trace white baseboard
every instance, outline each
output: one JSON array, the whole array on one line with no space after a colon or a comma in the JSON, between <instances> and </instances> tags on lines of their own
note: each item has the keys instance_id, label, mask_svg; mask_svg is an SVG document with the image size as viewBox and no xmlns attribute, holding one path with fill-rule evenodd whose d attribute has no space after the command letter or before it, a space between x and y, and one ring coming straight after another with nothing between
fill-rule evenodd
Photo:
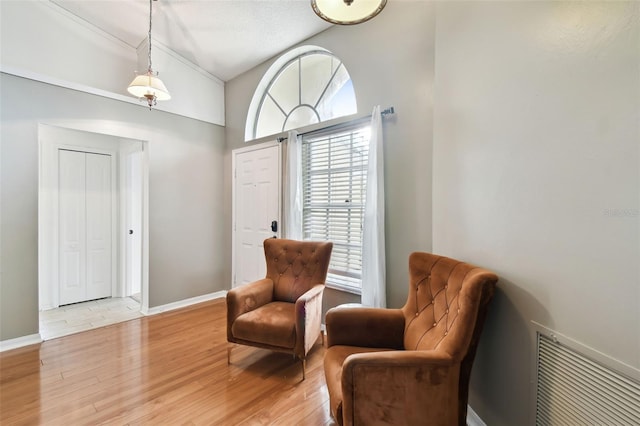
<instances>
[{"instance_id":1,"label":"white baseboard","mask_svg":"<svg viewBox=\"0 0 640 426\"><path fill-rule=\"evenodd\" d=\"M6 340L0 342L0 352L1 352L26 346L43 342L43 340L39 333L38 334L34 334Z\"/></svg>"},{"instance_id":2,"label":"white baseboard","mask_svg":"<svg viewBox=\"0 0 640 426\"><path fill-rule=\"evenodd\" d=\"M142 314L147 316L154 315L164 312L182 308L190 306L196 304L216 299L225 297L227 292L228 291L219 291L216 292L179 301L146 309L141 310Z\"/></svg>"},{"instance_id":3,"label":"white baseboard","mask_svg":"<svg viewBox=\"0 0 640 426\"><path fill-rule=\"evenodd\" d=\"M467 417L466 422L468 426L487 426L486 424L470 406L468 404L467 411Z\"/></svg>"}]
</instances>

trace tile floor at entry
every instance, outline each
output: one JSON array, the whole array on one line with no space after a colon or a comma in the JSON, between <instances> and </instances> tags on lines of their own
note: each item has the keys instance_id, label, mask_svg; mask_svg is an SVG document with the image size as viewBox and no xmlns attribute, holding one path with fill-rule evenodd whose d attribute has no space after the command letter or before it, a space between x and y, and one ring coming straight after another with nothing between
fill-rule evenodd
<instances>
[{"instance_id":1,"label":"tile floor at entry","mask_svg":"<svg viewBox=\"0 0 640 426\"><path fill-rule=\"evenodd\" d=\"M141 317L139 302L130 297L124 298L108 298L68 305L53 309L40 312L39 317L40 334L43 340L48 340L59 337Z\"/></svg>"}]
</instances>

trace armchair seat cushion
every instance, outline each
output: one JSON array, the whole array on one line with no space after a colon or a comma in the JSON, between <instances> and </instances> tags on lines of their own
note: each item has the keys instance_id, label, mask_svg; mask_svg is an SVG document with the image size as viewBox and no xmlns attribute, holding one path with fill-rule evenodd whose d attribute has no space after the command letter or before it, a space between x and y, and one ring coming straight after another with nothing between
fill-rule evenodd
<instances>
[{"instance_id":1,"label":"armchair seat cushion","mask_svg":"<svg viewBox=\"0 0 640 426\"><path fill-rule=\"evenodd\" d=\"M325 377L330 398L330 410L335 419L342 419L342 371L344 363L347 357L353 354L376 352L389 351L394 349L376 348L372 348L339 345L329 347L325 353L324 362Z\"/></svg>"},{"instance_id":2,"label":"armchair seat cushion","mask_svg":"<svg viewBox=\"0 0 640 426\"><path fill-rule=\"evenodd\" d=\"M233 336L237 339L254 342L270 346L290 349L294 348L296 342L295 321L295 304L287 302L271 302L252 311L240 315L234 322L231 329Z\"/></svg>"}]
</instances>

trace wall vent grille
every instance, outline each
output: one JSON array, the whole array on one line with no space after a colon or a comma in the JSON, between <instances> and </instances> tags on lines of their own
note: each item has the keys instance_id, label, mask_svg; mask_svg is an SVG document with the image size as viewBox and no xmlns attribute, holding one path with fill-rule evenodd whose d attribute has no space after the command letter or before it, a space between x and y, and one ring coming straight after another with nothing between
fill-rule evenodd
<instances>
[{"instance_id":1,"label":"wall vent grille","mask_svg":"<svg viewBox=\"0 0 640 426\"><path fill-rule=\"evenodd\" d=\"M612 425L616 426L631 425L640 425L640 383L593 360L554 339L538 332L537 337L538 354L537 365L536 425L546 426L563 425Z\"/></svg>"}]
</instances>

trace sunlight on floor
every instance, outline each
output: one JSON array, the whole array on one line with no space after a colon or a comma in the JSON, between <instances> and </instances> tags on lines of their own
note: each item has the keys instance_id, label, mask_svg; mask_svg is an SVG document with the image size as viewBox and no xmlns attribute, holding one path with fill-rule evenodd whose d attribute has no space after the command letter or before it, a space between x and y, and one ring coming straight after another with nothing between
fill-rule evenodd
<instances>
[{"instance_id":1,"label":"sunlight on floor","mask_svg":"<svg viewBox=\"0 0 640 426\"><path fill-rule=\"evenodd\" d=\"M55 309L40 312L39 320L40 324L40 334L43 340L47 340L116 323L138 318L143 316L140 312L140 303L132 298L109 298L68 305Z\"/></svg>"}]
</instances>

